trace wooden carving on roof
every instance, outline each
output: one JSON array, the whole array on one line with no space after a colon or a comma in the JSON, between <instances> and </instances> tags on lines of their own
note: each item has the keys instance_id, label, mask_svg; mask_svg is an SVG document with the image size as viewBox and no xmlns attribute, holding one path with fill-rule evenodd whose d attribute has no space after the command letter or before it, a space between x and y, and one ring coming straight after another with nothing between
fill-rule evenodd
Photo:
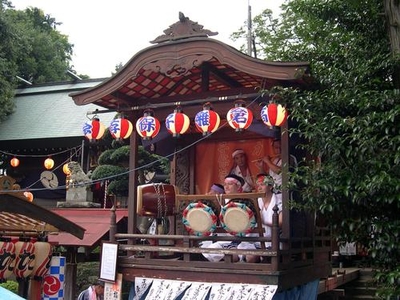
<instances>
[{"instance_id":1,"label":"wooden carving on roof","mask_svg":"<svg viewBox=\"0 0 400 300\"><path fill-rule=\"evenodd\" d=\"M172 78L185 75L189 71L194 67L200 66L204 61L208 61L212 59L212 55L206 54L200 54L196 55L191 55L167 58L159 61L155 61L148 64L143 67L143 69L162 73L168 77Z\"/></svg>"},{"instance_id":2,"label":"wooden carving on roof","mask_svg":"<svg viewBox=\"0 0 400 300\"><path fill-rule=\"evenodd\" d=\"M213 32L209 30L203 29L204 26L192 21L181 12L179 12L179 21L169 26L169 28L163 31L165 34L157 37L157 38L149 42L154 44L183 39L194 37L204 37L213 36L218 34L217 32Z\"/></svg>"}]
</instances>

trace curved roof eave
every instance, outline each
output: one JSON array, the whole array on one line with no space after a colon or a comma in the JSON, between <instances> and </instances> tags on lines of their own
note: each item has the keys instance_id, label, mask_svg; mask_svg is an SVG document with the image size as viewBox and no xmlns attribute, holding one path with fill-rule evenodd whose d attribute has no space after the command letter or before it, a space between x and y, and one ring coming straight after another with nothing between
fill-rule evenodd
<instances>
[{"instance_id":1,"label":"curved roof eave","mask_svg":"<svg viewBox=\"0 0 400 300\"><path fill-rule=\"evenodd\" d=\"M253 58L222 42L209 38L190 38L190 39L168 42L148 47L140 51L130 59L128 63L118 72L113 76L96 86L83 91L72 93L70 95L77 105L84 105L95 102L103 97L113 93L123 86L125 82L133 79L141 69L151 66L154 68L154 64L159 61L170 61L170 64L180 65L185 64L188 60L193 61L193 56L199 56L200 62L214 57L221 64L228 65L242 72L263 78L275 79L282 81L299 80L304 74L308 72L309 66L309 62L271 62Z\"/></svg>"},{"instance_id":2,"label":"curved roof eave","mask_svg":"<svg viewBox=\"0 0 400 300\"><path fill-rule=\"evenodd\" d=\"M7 222L8 226L4 226L5 218L3 217L0 222L0 230L7 231L9 227L19 232L23 232L26 230L33 229L35 230L44 227L48 228L47 223L51 227L57 228L57 230L67 232L80 239L83 238L85 229L63 217L31 202L9 194L1 193L0 196L0 214L8 213L13 214L13 219L9 218ZM35 223L31 224L32 228L27 228L25 223L28 219L26 218L31 218L33 223L33 221L44 222L42 227ZM12 224L9 224L11 219Z\"/></svg>"}]
</instances>

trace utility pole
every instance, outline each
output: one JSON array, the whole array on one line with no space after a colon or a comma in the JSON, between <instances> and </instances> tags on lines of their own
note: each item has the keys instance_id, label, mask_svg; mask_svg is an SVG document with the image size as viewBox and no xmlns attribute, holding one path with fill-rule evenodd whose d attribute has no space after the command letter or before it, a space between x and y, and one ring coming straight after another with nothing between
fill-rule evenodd
<instances>
[{"instance_id":1,"label":"utility pole","mask_svg":"<svg viewBox=\"0 0 400 300\"><path fill-rule=\"evenodd\" d=\"M250 0L248 2L248 26L247 43L247 51L249 56L251 56L252 50L252 24L251 11Z\"/></svg>"}]
</instances>

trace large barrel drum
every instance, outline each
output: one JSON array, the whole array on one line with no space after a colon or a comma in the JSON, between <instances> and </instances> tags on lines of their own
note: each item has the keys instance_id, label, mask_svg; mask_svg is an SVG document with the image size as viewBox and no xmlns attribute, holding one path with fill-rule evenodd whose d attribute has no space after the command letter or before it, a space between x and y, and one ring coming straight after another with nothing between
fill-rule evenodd
<instances>
[{"instance_id":1,"label":"large barrel drum","mask_svg":"<svg viewBox=\"0 0 400 300\"><path fill-rule=\"evenodd\" d=\"M177 190L175 186L170 184L158 183L149 184L141 185L137 187L137 214L141 216L146 216L163 217L173 215L175 212L175 207Z\"/></svg>"}]
</instances>

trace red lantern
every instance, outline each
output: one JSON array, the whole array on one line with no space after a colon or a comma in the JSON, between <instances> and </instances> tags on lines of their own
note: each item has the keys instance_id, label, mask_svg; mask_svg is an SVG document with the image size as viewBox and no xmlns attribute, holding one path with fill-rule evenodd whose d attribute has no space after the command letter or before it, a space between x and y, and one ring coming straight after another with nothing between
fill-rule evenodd
<instances>
[{"instance_id":1,"label":"red lantern","mask_svg":"<svg viewBox=\"0 0 400 300\"><path fill-rule=\"evenodd\" d=\"M100 122L98 118L94 117L93 119L89 121L84 123L83 128L83 132L86 137L87 138L91 141L93 141L101 139L104 134L105 130L105 126Z\"/></svg>"},{"instance_id":2,"label":"red lantern","mask_svg":"<svg viewBox=\"0 0 400 300\"><path fill-rule=\"evenodd\" d=\"M48 157L44 162L44 167L48 170L52 169L54 166L54 160L52 158Z\"/></svg>"},{"instance_id":3,"label":"red lantern","mask_svg":"<svg viewBox=\"0 0 400 300\"><path fill-rule=\"evenodd\" d=\"M195 124L198 131L203 133L203 135L207 135L214 132L218 129L220 122L220 117L215 111L211 110L210 104L206 103L203 107L203 110L197 113L195 117Z\"/></svg>"},{"instance_id":4,"label":"red lantern","mask_svg":"<svg viewBox=\"0 0 400 300\"><path fill-rule=\"evenodd\" d=\"M35 249L35 264L32 271L32 275L33 275L35 279L42 279L47 273L49 269L52 255L52 247L50 243L44 242L39 241L34 243Z\"/></svg>"},{"instance_id":5,"label":"red lantern","mask_svg":"<svg viewBox=\"0 0 400 300\"><path fill-rule=\"evenodd\" d=\"M124 118L115 118L111 123L109 127L109 130L113 138L117 139L117 140L121 139L125 139L129 137L133 131L133 127L132 123L128 120Z\"/></svg>"},{"instance_id":6,"label":"red lantern","mask_svg":"<svg viewBox=\"0 0 400 300\"><path fill-rule=\"evenodd\" d=\"M180 108L174 109L174 113L169 114L166 118L165 123L167 129L173 136L174 137L178 137L182 134L183 134L189 129L190 121L189 117L183 113L182 112Z\"/></svg>"},{"instance_id":7,"label":"red lantern","mask_svg":"<svg viewBox=\"0 0 400 300\"><path fill-rule=\"evenodd\" d=\"M13 167L18 167L20 162L18 158L15 157L10 160L10 165Z\"/></svg>"},{"instance_id":8,"label":"red lantern","mask_svg":"<svg viewBox=\"0 0 400 300\"><path fill-rule=\"evenodd\" d=\"M24 195L30 203L31 202L32 202L34 197L32 193L28 191L26 191L25 193L24 191Z\"/></svg>"},{"instance_id":9,"label":"red lantern","mask_svg":"<svg viewBox=\"0 0 400 300\"><path fill-rule=\"evenodd\" d=\"M14 273L17 278L27 278L32 273L35 262L35 248L34 243L29 240L20 240L15 243L15 251L16 257L15 262Z\"/></svg>"},{"instance_id":10,"label":"red lantern","mask_svg":"<svg viewBox=\"0 0 400 300\"><path fill-rule=\"evenodd\" d=\"M139 135L145 140L149 140L153 138L159 133L160 129L160 123L157 119L153 117L153 112L150 110L146 110L143 117L139 118L136 123L136 129Z\"/></svg>"},{"instance_id":11,"label":"red lantern","mask_svg":"<svg viewBox=\"0 0 400 300\"><path fill-rule=\"evenodd\" d=\"M235 107L229 110L226 117L228 124L237 131L239 132L243 130L243 129L247 129L251 124L253 120L253 115L251 111L245 107L245 102L243 101L238 101L235 103Z\"/></svg>"},{"instance_id":12,"label":"red lantern","mask_svg":"<svg viewBox=\"0 0 400 300\"><path fill-rule=\"evenodd\" d=\"M262 120L266 125L271 126L281 126L287 119L288 114L287 113L286 109L281 104L271 103L262 108L261 112L261 116Z\"/></svg>"},{"instance_id":13,"label":"red lantern","mask_svg":"<svg viewBox=\"0 0 400 300\"><path fill-rule=\"evenodd\" d=\"M0 241L0 281L2 281L10 277L13 272L14 267L15 253L15 246L11 239L7 238L1 238Z\"/></svg>"}]
</instances>

